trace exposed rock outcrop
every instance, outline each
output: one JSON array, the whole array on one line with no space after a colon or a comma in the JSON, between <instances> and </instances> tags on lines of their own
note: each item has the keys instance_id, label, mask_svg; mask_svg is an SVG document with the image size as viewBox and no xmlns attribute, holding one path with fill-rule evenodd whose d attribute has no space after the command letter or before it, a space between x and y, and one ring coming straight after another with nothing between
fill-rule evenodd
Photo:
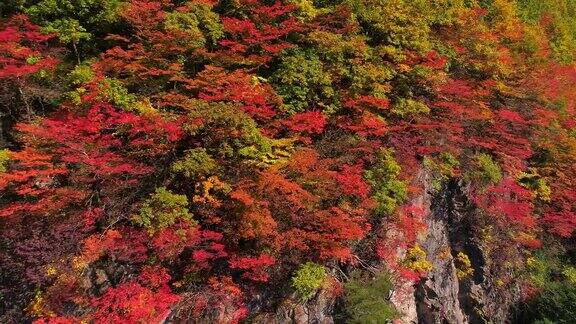
<instances>
[{"instance_id":1,"label":"exposed rock outcrop","mask_svg":"<svg viewBox=\"0 0 576 324\"><path fill-rule=\"evenodd\" d=\"M334 320L332 315L334 306L335 298L327 290L323 289L318 292L317 297L306 303L301 303L293 296L282 303L281 304L274 313L267 313L257 316L251 323L264 324L286 324L291 323L314 324L333 324Z\"/></svg>"},{"instance_id":2,"label":"exposed rock outcrop","mask_svg":"<svg viewBox=\"0 0 576 324\"><path fill-rule=\"evenodd\" d=\"M432 263L433 268L428 275L415 285L414 294L417 318L409 317L402 318L404 322L433 323L484 323L488 322L503 323L508 320L510 306L517 301L518 292L496 289L494 280L491 276L489 256L475 226L479 216L478 211L469 199L469 193L462 182L450 181L440 191L430 190L430 186L426 186L427 190L419 199L419 203L427 207L429 212L426 218L427 232L421 243L427 254L428 261ZM469 258L472 275L459 277L455 258L461 253Z\"/></svg>"}]
</instances>

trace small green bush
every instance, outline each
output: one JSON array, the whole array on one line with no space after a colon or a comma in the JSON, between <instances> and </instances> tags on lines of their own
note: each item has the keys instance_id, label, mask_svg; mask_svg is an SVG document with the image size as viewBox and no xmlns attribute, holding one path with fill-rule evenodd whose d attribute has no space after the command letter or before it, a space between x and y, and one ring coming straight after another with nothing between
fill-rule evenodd
<instances>
[{"instance_id":1,"label":"small green bush","mask_svg":"<svg viewBox=\"0 0 576 324\"><path fill-rule=\"evenodd\" d=\"M573 323L576 318L576 285L564 281L548 283L544 290L538 297L532 309L532 311L538 323Z\"/></svg>"},{"instance_id":2,"label":"small green bush","mask_svg":"<svg viewBox=\"0 0 576 324\"><path fill-rule=\"evenodd\" d=\"M292 114L303 111L312 105L321 106L328 109L328 102L332 101L335 95L330 74L325 71L323 64L319 57L314 51L308 50L293 49L285 52L280 61L279 69L271 79L278 93L283 99L285 112Z\"/></svg>"},{"instance_id":3,"label":"small green bush","mask_svg":"<svg viewBox=\"0 0 576 324\"><path fill-rule=\"evenodd\" d=\"M292 285L293 287L304 301L311 299L315 294L317 290L321 287L326 277L326 271L324 267L318 264L311 262L307 262L298 269L292 278Z\"/></svg>"},{"instance_id":4,"label":"small green bush","mask_svg":"<svg viewBox=\"0 0 576 324\"><path fill-rule=\"evenodd\" d=\"M473 170L469 171L466 176L469 180L475 182L480 183L481 186L485 186L498 183L502 178L502 171L500 167L492 158L489 154L481 153L475 156Z\"/></svg>"},{"instance_id":5,"label":"small green bush","mask_svg":"<svg viewBox=\"0 0 576 324\"><path fill-rule=\"evenodd\" d=\"M426 114L430 112L430 108L424 103L420 101L415 100L411 99L401 98L391 107L391 112L401 117L411 116L416 115L422 114Z\"/></svg>"},{"instance_id":6,"label":"small green bush","mask_svg":"<svg viewBox=\"0 0 576 324\"><path fill-rule=\"evenodd\" d=\"M368 280L356 274L345 284L346 306L346 311L349 318L349 323L373 324L386 323L391 321L396 318L399 314L392 303L388 300L393 287L392 278L388 272L383 272L372 280Z\"/></svg>"},{"instance_id":7,"label":"small green bush","mask_svg":"<svg viewBox=\"0 0 576 324\"><path fill-rule=\"evenodd\" d=\"M181 220L192 221L192 216L188 209L187 210L188 201L186 196L175 194L163 187L161 187L156 189L155 193L141 205L139 214L133 217L132 220L135 224L146 228L150 234L153 234L159 230L170 226Z\"/></svg>"},{"instance_id":8,"label":"small green bush","mask_svg":"<svg viewBox=\"0 0 576 324\"><path fill-rule=\"evenodd\" d=\"M393 151L384 149L378 153L378 160L374 166L365 172L365 179L370 184L374 191L374 198L378 204L376 211L378 215L388 215L392 213L400 203L406 199L407 195L407 186L405 182L398 179L401 169L400 165L396 162L393 156Z\"/></svg>"},{"instance_id":9,"label":"small green bush","mask_svg":"<svg viewBox=\"0 0 576 324\"><path fill-rule=\"evenodd\" d=\"M470 278L474 273L474 269L468 256L468 255L462 252L459 252L456 257L455 260L456 272L457 276L459 279L463 279Z\"/></svg>"},{"instance_id":10,"label":"small green bush","mask_svg":"<svg viewBox=\"0 0 576 324\"><path fill-rule=\"evenodd\" d=\"M6 149L2 149L1 151L0 149L0 174L6 172L7 168L6 169L10 156L10 151Z\"/></svg>"},{"instance_id":11,"label":"small green bush","mask_svg":"<svg viewBox=\"0 0 576 324\"><path fill-rule=\"evenodd\" d=\"M93 79L95 75L91 68L89 64L80 64L75 67L68 75L67 80L70 85L77 86L82 84L88 82Z\"/></svg>"},{"instance_id":12,"label":"small green bush","mask_svg":"<svg viewBox=\"0 0 576 324\"><path fill-rule=\"evenodd\" d=\"M121 81L113 78L105 77L99 84L102 93L104 98L110 102L121 108L125 110L132 110L136 103L137 99L136 95L130 93Z\"/></svg>"},{"instance_id":13,"label":"small green bush","mask_svg":"<svg viewBox=\"0 0 576 324\"><path fill-rule=\"evenodd\" d=\"M528 279L532 285L538 288L540 292L532 302L528 304L523 313L521 318L528 319L534 323L573 323L576 318L576 270L569 259L564 254L558 254L542 251L538 251L531 257L526 260L528 273Z\"/></svg>"},{"instance_id":14,"label":"small green bush","mask_svg":"<svg viewBox=\"0 0 576 324\"><path fill-rule=\"evenodd\" d=\"M423 161L424 167L431 173L432 177L432 187L436 190L440 190L443 184L450 179L456 176L459 168L460 164L459 160L451 154L447 152L443 152L437 156L439 157L425 157Z\"/></svg>"},{"instance_id":15,"label":"small green bush","mask_svg":"<svg viewBox=\"0 0 576 324\"><path fill-rule=\"evenodd\" d=\"M358 20L365 28L370 36L372 41L380 45L389 45L418 52L425 53L430 47L429 34L430 30L429 21L427 16L432 13L427 3L429 1L417 0L347 0Z\"/></svg>"},{"instance_id":16,"label":"small green bush","mask_svg":"<svg viewBox=\"0 0 576 324\"><path fill-rule=\"evenodd\" d=\"M180 160L173 163L171 169L174 172L183 174L186 178L197 178L203 176L208 176L214 173L217 168L217 164L207 152L204 148L194 148L196 149L187 150L183 159Z\"/></svg>"},{"instance_id":17,"label":"small green bush","mask_svg":"<svg viewBox=\"0 0 576 324\"><path fill-rule=\"evenodd\" d=\"M550 24L547 31L552 34L550 46L552 50L554 58L558 61L566 64L571 63L575 60L576 44L576 1L572 0L559 1L553 0L519 0L518 5L519 17L525 22L529 24L538 25L543 17L546 16L550 18Z\"/></svg>"},{"instance_id":18,"label":"small green bush","mask_svg":"<svg viewBox=\"0 0 576 324\"><path fill-rule=\"evenodd\" d=\"M196 17L193 13L185 12L180 12L176 11L167 14L164 24L166 31L177 31L184 32L188 36L186 40L182 39L180 40L186 44L184 45L194 48L202 48L205 44L205 38L202 32L199 27L199 23Z\"/></svg>"},{"instance_id":19,"label":"small green bush","mask_svg":"<svg viewBox=\"0 0 576 324\"><path fill-rule=\"evenodd\" d=\"M545 202L549 202L551 199L551 189L546 180L546 179L539 174L537 169L533 168L529 168L528 172L523 172L518 176L518 180L521 185L533 191L536 195L538 199Z\"/></svg>"}]
</instances>

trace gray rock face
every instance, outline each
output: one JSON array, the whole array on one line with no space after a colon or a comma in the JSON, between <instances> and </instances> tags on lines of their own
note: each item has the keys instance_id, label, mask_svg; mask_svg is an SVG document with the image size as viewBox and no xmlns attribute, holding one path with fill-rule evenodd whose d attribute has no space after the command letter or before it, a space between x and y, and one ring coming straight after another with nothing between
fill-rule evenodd
<instances>
[{"instance_id":1,"label":"gray rock face","mask_svg":"<svg viewBox=\"0 0 576 324\"><path fill-rule=\"evenodd\" d=\"M477 230L474 226L480 217L477 210L469 200L469 194L464 184L460 182L452 181L439 190L432 189L430 176L423 171L417 179L426 190L410 203L426 211L425 218L428 230L420 240L421 247L426 251L428 261L434 266L426 277L411 287L405 283L399 285L392 301L403 314L401 323L507 323L511 306L518 301L519 291L497 289L491 274L491 265L490 258ZM468 256L474 271L472 276L458 279L455 259L460 251Z\"/></svg>"},{"instance_id":2,"label":"gray rock face","mask_svg":"<svg viewBox=\"0 0 576 324\"><path fill-rule=\"evenodd\" d=\"M490 257L482 241L475 225L480 218L479 212L468 199L469 195L463 183L452 181L439 191L427 190L420 199L424 205L429 207L426 219L428 230L420 245L426 250L428 260L433 264L433 270L429 272L428 276L415 285L414 295L416 307L417 318L406 318L403 322L433 323L504 323L508 320L510 307L518 301L519 291L496 289L492 278ZM468 277L458 278L455 259L460 252L469 257L474 273Z\"/></svg>"},{"instance_id":3,"label":"gray rock face","mask_svg":"<svg viewBox=\"0 0 576 324\"><path fill-rule=\"evenodd\" d=\"M428 256L428 260L432 263L433 269L423 281L417 284L415 293L418 321L422 323L440 323L447 321L450 323L463 323L467 322L466 317L461 308L459 298L459 284L454 263L453 258L450 254L450 244L448 236L448 230L445 223L434 214L427 220L428 226L428 234L422 246L426 251Z\"/></svg>"},{"instance_id":4,"label":"gray rock face","mask_svg":"<svg viewBox=\"0 0 576 324\"><path fill-rule=\"evenodd\" d=\"M275 313L269 313L263 314L255 318L251 323L266 324L286 324L290 323L307 324L333 324L334 322L332 315L334 300L327 291L321 290L314 299L305 304L297 302L293 297L286 300L280 305Z\"/></svg>"}]
</instances>

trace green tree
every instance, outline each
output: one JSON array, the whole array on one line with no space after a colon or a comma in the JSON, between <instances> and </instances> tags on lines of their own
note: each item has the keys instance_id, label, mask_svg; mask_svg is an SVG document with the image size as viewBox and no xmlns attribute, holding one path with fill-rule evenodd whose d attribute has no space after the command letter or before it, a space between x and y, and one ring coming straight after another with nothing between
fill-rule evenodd
<instances>
[{"instance_id":1,"label":"green tree","mask_svg":"<svg viewBox=\"0 0 576 324\"><path fill-rule=\"evenodd\" d=\"M10 157L10 151L6 149L1 149L0 152L0 174L4 173L7 169L7 165L9 161Z\"/></svg>"},{"instance_id":2,"label":"green tree","mask_svg":"<svg viewBox=\"0 0 576 324\"><path fill-rule=\"evenodd\" d=\"M143 203L140 209L139 214L134 216L132 220L135 224L146 228L150 234L152 234L162 229L170 226L181 220L186 221L192 221L192 215L187 208L188 204L187 196L175 194L163 187L160 187Z\"/></svg>"},{"instance_id":3,"label":"green tree","mask_svg":"<svg viewBox=\"0 0 576 324\"><path fill-rule=\"evenodd\" d=\"M502 178L502 171L500 167L492 158L489 154L483 153L478 153L474 158L471 170L466 174L467 179L477 183L481 186L485 186L498 183Z\"/></svg>"},{"instance_id":4,"label":"green tree","mask_svg":"<svg viewBox=\"0 0 576 324\"><path fill-rule=\"evenodd\" d=\"M407 184L403 181L397 179L401 171L401 167L394 159L392 150L382 149L378 153L378 159L374 166L365 172L365 177L367 181L371 186L374 192L374 197L379 205L376 210L379 215L388 215L392 213L400 203L406 199L407 195Z\"/></svg>"},{"instance_id":5,"label":"green tree","mask_svg":"<svg viewBox=\"0 0 576 324\"><path fill-rule=\"evenodd\" d=\"M384 271L371 280L363 277L356 272L352 277L345 285L345 293L346 311L349 318L349 323L368 324L372 324L387 323L398 317L399 313L389 299L393 287L392 278L388 272Z\"/></svg>"},{"instance_id":6,"label":"green tree","mask_svg":"<svg viewBox=\"0 0 576 324\"><path fill-rule=\"evenodd\" d=\"M429 5L429 1L421 0L348 0L357 16L361 24L366 30L367 34L378 44L423 52L427 51L432 47L429 40L430 26L429 20L433 12Z\"/></svg>"},{"instance_id":7,"label":"green tree","mask_svg":"<svg viewBox=\"0 0 576 324\"><path fill-rule=\"evenodd\" d=\"M550 40L555 59L563 63L572 63L576 57L576 0L557 1L553 0L518 0L518 8L519 16L527 23L538 25L544 16L551 18L547 30L551 35Z\"/></svg>"},{"instance_id":8,"label":"green tree","mask_svg":"<svg viewBox=\"0 0 576 324\"><path fill-rule=\"evenodd\" d=\"M330 76L324 69L323 63L315 52L308 50L295 49L286 52L281 58L278 70L271 79L279 95L284 99L285 109L288 113L292 114L306 110L312 106L318 106L324 109L333 108L332 102L335 98L335 94Z\"/></svg>"},{"instance_id":9,"label":"green tree","mask_svg":"<svg viewBox=\"0 0 576 324\"><path fill-rule=\"evenodd\" d=\"M73 19L58 19L49 23L42 29L48 33L56 33L62 42L70 45L71 43L79 65L81 61L79 54L77 46L81 40L89 40L91 37L90 33L88 33L84 27L80 26L80 24L77 20Z\"/></svg>"},{"instance_id":10,"label":"green tree","mask_svg":"<svg viewBox=\"0 0 576 324\"><path fill-rule=\"evenodd\" d=\"M171 171L178 173L182 173L185 177L190 178L196 178L204 176L208 176L212 174L218 167L215 160L208 154L204 148L197 148L195 149L187 150L183 159L177 161L172 164Z\"/></svg>"},{"instance_id":11,"label":"green tree","mask_svg":"<svg viewBox=\"0 0 576 324\"><path fill-rule=\"evenodd\" d=\"M293 287L304 301L311 299L315 294L317 290L321 287L326 277L326 271L324 267L318 264L312 262L308 262L304 264L297 270L292 278L292 285Z\"/></svg>"},{"instance_id":12,"label":"green tree","mask_svg":"<svg viewBox=\"0 0 576 324\"><path fill-rule=\"evenodd\" d=\"M46 32L52 32L57 34L62 42L71 45L78 61L80 61L80 50L78 46L81 41L93 39L95 34L104 35L110 31L110 27L119 20L119 15L125 3L125 0L42 0L30 5L28 0L23 5L24 11L31 19L35 23L43 27Z\"/></svg>"}]
</instances>

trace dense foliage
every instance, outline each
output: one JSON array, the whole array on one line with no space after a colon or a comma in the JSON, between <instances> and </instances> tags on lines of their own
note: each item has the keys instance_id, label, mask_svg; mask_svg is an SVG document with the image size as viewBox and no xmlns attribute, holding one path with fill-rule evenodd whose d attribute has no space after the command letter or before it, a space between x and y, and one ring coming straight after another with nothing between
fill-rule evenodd
<instances>
[{"instance_id":1,"label":"dense foliage","mask_svg":"<svg viewBox=\"0 0 576 324\"><path fill-rule=\"evenodd\" d=\"M473 204L480 210L483 221L474 224L493 260L502 265L492 274L497 291L519 286L526 303L539 310L542 321L573 317L575 306L574 233L576 221L576 0L561 0L10 0L0 3L0 259L0 322L76 323L159 322L165 319L234 323L273 308L293 292L301 303L313 299L319 290L329 291L342 300L351 322L379 322L399 316L386 296L393 282L416 281L433 267L417 238L426 231L425 212L412 200L424 191L421 174L432 173L434 188L439 191L450 180L461 180L468 187ZM543 255L563 261L562 275L543 274L538 262ZM454 251L461 281L474 275L468 255ZM378 273L374 264L385 264L391 273Z\"/></svg>"},{"instance_id":2,"label":"dense foliage","mask_svg":"<svg viewBox=\"0 0 576 324\"><path fill-rule=\"evenodd\" d=\"M389 298L393 289L392 278L389 273L383 272L372 280L360 277L358 274L353 274L353 276L345 285L346 310L348 314L350 323L385 323L393 320L398 317L398 313L389 300Z\"/></svg>"}]
</instances>

